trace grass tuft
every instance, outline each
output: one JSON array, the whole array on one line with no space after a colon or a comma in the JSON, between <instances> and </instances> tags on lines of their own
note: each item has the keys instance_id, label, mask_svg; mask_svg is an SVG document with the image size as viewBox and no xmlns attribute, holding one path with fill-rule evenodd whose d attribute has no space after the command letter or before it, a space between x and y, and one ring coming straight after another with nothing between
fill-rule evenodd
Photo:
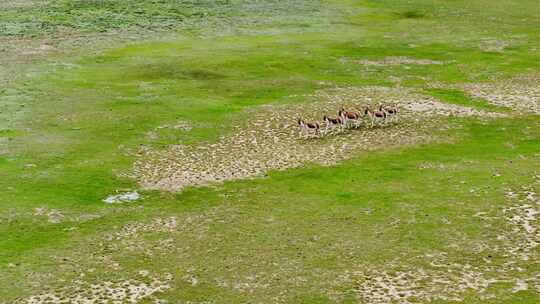
<instances>
[{"instance_id":1,"label":"grass tuft","mask_svg":"<svg viewBox=\"0 0 540 304\"><path fill-rule=\"evenodd\" d=\"M427 15L423 12L415 10L410 10L406 11L397 13L398 16L402 18L409 19L416 19L425 18L426 16Z\"/></svg>"}]
</instances>

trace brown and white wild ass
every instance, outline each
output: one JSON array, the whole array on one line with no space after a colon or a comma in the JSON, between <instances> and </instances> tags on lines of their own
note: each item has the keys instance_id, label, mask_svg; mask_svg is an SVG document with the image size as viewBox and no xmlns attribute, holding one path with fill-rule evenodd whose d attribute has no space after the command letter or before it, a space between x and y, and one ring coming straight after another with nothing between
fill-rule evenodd
<instances>
[{"instance_id":1,"label":"brown and white wild ass","mask_svg":"<svg viewBox=\"0 0 540 304\"><path fill-rule=\"evenodd\" d=\"M391 120L394 121L398 119L398 114L399 110L397 106L396 105L388 106L384 106L384 108L382 104L379 107L379 111L384 111L387 115L388 118L389 116Z\"/></svg>"},{"instance_id":2,"label":"brown and white wild ass","mask_svg":"<svg viewBox=\"0 0 540 304\"><path fill-rule=\"evenodd\" d=\"M364 115L366 115L370 118L372 127L374 126L375 120L383 121L384 122L385 121L387 117L387 113L385 111L381 110L376 110L374 111L372 110L368 107L366 107L364 113Z\"/></svg>"},{"instance_id":3,"label":"brown and white wild ass","mask_svg":"<svg viewBox=\"0 0 540 304\"><path fill-rule=\"evenodd\" d=\"M299 117L298 122L299 127L300 125L301 133L307 136L313 130L316 136L319 133L320 127L319 123L315 122L306 122L302 119L300 118Z\"/></svg>"},{"instance_id":4,"label":"brown and white wild ass","mask_svg":"<svg viewBox=\"0 0 540 304\"><path fill-rule=\"evenodd\" d=\"M343 108L340 108L342 109L338 112L338 116L341 117L346 127L349 125L349 121L351 122L353 126L358 126L358 125L361 121L361 117L360 113L352 111L347 111Z\"/></svg>"},{"instance_id":5,"label":"brown and white wild ass","mask_svg":"<svg viewBox=\"0 0 540 304\"><path fill-rule=\"evenodd\" d=\"M323 118L323 120L325 123L326 127L325 132L329 130L331 128L338 127L341 129L343 129L344 125L344 121L342 117L339 116L335 118L328 117L326 114Z\"/></svg>"}]
</instances>

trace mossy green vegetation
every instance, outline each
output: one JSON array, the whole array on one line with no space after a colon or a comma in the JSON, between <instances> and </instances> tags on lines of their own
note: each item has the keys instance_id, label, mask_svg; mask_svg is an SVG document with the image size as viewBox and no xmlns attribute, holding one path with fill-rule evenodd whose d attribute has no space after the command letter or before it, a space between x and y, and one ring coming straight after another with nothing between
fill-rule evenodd
<instances>
[{"instance_id":1,"label":"mossy green vegetation","mask_svg":"<svg viewBox=\"0 0 540 304\"><path fill-rule=\"evenodd\" d=\"M229 277L228 268L246 277L254 272L308 278L310 283L289 291L286 302L311 303L334 303L326 294L313 292L327 287L324 274L339 274L350 265L370 265L375 269L403 257L403 268L426 266L411 257L441 251L447 252L450 260L482 265L473 245L493 241L508 228L500 221L486 228L472 215L507 206L504 191L532 184L539 167L540 119L536 114L486 120L449 118L441 122L455 127L433 135L451 139L451 143L435 143L407 148L361 153L353 159L332 167L313 166L269 174L264 178L230 182L210 187L190 188L180 193L143 191L143 200L131 204L107 205L101 200L117 191L138 189L136 182L126 177L141 148L161 149L177 143L190 144L217 139L245 117L244 109L261 105L307 102L305 95L324 88L373 85L395 86L393 79L400 79L399 85L428 94L444 102L507 114L512 112L443 85L505 79L516 75L540 71L540 7L533 1L337 1L138 1L47 1L43 5L11 8L0 12L0 35L32 38L82 32L156 30L177 32L179 37L129 43L96 54L75 54L62 66L39 65L33 74L0 91L0 267L0 304L41 292L41 286L61 287L78 275L78 268L58 262L58 257L79 257L77 264L84 269L98 269L86 275L97 280L113 279L145 269L174 274L174 287L161 297L170 301L264 302L291 284L276 283L266 292L249 293L221 286L212 280ZM158 258L139 252L106 249L124 267L117 273L93 261L103 236L128 224L160 217L204 217L215 208L224 208L201 236L191 230L173 239L177 250ZM495 285L493 303L536 303L540 297L532 290L506 294L507 286ZM357 60L382 60L390 56L438 61L444 63L428 65L362 66ZM58 223L36 215L36 208L61 211L65 219ZM191 284L182 279L193 266L201 284ZM538 273L538 260L524 265L524 275ZM485 303L473 293L465 298L467 303ZM26 280L28 273L52 273L52 278L41 276ZM191 128L164 128L179 122L188 122ZM160 235L148 234L148 244L159 243ZM251 12L258 22L244 24ZM354 294L341 302L357 302ZM425 89L434 81L442 88Z\"/></svg>"}]
</instances>

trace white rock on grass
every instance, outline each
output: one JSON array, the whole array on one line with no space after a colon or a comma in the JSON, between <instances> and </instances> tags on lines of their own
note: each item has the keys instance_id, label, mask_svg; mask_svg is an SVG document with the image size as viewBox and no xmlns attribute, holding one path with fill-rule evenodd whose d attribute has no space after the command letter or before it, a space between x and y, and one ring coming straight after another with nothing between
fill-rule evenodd
<instances>
[{"instance_id":1,"label":"white rock on grass","mask_svg":"<svg viewBox=\"0 0 540 304\"><path fill-rule=\"evenodd\" d=\"M111 195L107 197L107 198L103 200L106 203L110 204L132 202L140 199L141 197L139 193L135 191L133 192L129 192L116 195Z\"/></svg>"}]
</instances>

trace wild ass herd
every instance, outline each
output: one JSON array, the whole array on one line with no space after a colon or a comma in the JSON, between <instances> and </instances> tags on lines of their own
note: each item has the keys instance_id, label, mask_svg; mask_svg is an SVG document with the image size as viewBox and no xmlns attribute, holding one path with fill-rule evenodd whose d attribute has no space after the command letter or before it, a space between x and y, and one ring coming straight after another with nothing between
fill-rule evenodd
<instances>
[{"instance_id":1,"label":"wild ass herd","mask_svg":"<svg viewBox=\"0 0 540 304\"><path fill-rule=\"evenodd\" d=\"M338 116L334 118L324 115L323 119L324 125L324 134L335 129L342 131L347 128L357 128L361 125L363 120L367 117L372 128L377 124L383 124L389 121L393 121L397 120L399 110L396 105L390 106L384 106L381 104L377 109L373 110L369 107L365 107L364 111L347 111L342 107L338 112ZM321 123L317 122L307 122L300 118L298 120L298 124L301 130L301 134L307 136L310 134L318 135L323 133Z\"/></svg>"}]
</instances>

